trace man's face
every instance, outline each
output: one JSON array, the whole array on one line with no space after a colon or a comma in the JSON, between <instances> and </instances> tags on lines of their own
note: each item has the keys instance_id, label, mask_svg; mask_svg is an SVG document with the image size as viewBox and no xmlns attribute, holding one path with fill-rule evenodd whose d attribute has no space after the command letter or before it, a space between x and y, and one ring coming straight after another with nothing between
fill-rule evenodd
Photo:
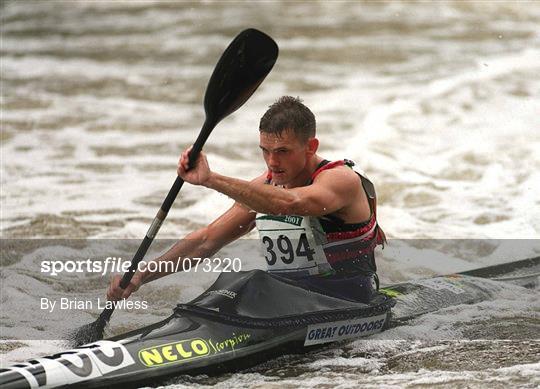
<instances>
[{"instance_id":1,"label":"man's face","mask_svg":"<svg viewBox=\"0 0 540 389\"><path fill-rule=\"evenodd\" d=\"M272 173L273 182L278 185L285 185L290 184L301 185L304 183L295 182L295 179L303 179L308 159L313 153L310 149L309 142L303 142L297 138L293 131L289 130L285 130L279 135L270 133L260 132L260 147L262 151L264 159L268 168Z\"/></svg>"}]
</instances>

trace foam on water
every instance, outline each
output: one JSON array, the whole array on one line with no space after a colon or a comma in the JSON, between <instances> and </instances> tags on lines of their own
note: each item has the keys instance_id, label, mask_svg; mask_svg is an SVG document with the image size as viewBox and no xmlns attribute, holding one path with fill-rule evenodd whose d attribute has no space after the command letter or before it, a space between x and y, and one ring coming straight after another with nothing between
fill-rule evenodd
<instances>
[{"instance_id":1,"label":"foam on water","mask_svg":"<svg viewBox=\"0 0 540 389\"><path fill-rule=\"evenodd\" d=\"M268 105L282 94L300 95L316 115L322 156L333 159L349 158L376 183L379 221L390 239L468 238L493 239L479 244L456 247L449 242L424 246L416 241L394 240L379 255L381 281L389 283L464 270L539 255L540 249L534 241L507 241L503 239L540 238L540 122L538 114L540 59L540 8L535 4L448 1L437 3L272 2L253 4L141 2L71 2L2 2L1 22L2 129L0 193L2 237L109 238L141 238L174 179L179 152L192 143L204 119L202 104L204 89L216 60L233 35L249 25L270 33L278 41L282 53L273 71L251 100L215 129L206 146L210 165L218 172L248 180L265 170L258 148L258 120ZM306 369L293 362L291 371L279 365L266 370L225 376L219 380L217 387L280 386L294 387L456 385L538 385L539 364L513 361L513 366L491 367L469 371L440 354L449 349L461 358L478 351L472 343L462 347L441 343L443 338L461 336L483 320L494 328L514 316L522 318L522 335L534 328L538 315L537 293L511 289L493 301L451 308L416 319L413 326L395 328L369 342L354 342L351 346L306 357ZM93 254L63 247L27 254L21 261L2 268L2 309L26 320L41 295L63 293L28 270L56 249L73 258ZM214 280L214 274L177 274L141 288L137 295L153 302L151 313L122 312L122 325L112 322L116 333L158 320L170 312L170 301L187 301L200 293ZM209 190L185 185L159 235L175 238L208 223L231 205L230 199ZM24 341L26 345L0 355L1 364L63 349L62 342ZM407 355L414 359L419 353L453 363L453 372L418 362L422 369L407 366ZM94 318L87 311L69 320L45 323L46 329L65 333L71 323L83 324ZM102 294L107 280L84 278L93 294ZM169 387L206 386L217 381L175 381ZM246 259L245 268L261 267L261 256ZM494 343L495 359L509 352L507 346ZM41 330L23 325L22 331L32 338ZM388 369L403 354L404 364ZM65 285L77 289L77 277Z\"/></svg>"}]
</instances>

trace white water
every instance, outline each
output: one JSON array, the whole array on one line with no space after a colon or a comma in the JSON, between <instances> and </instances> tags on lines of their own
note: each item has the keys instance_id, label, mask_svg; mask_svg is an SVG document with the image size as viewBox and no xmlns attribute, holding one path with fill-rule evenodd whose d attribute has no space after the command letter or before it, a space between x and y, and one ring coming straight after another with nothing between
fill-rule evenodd
<instances>
[{"instance_id":1,"label":"white water","mask_svg":"<svg viewBox=\"0 0 540 389\"><path fill-rule=\"evenodd\" d=\"M249 102L215 129L206 147L211 166L220 173L248 179L265 170L258 149L258 121L268 105L282 94L300 95L316 115L322 155L327 158L350 158L375 182L379 198L378 219L389 237L402 239L465 238L492 239L540 238L540 99L540 7L534 2L355 3L351 2L180 3L144 2L16 2L2 2L1 12L1 233L3 238L141 238L174 179L177 156L194 138L204 119L201 101L207 80L220 53L236 33L247 27L257 27L274 37L282 50L274 70ZM343 355L309 356L308 368L295 377L256 373L228 375L220 379L222 387L267 385L322 386L333 384L350 387L360 380L367 386L461 385L459 379L480 387L483 383L533 385L538 365L513 361L503 367L468 372L458 365L446 372L437 367L399 372L378 369L408 347L386 339L387 345L356 343ZM380 277L386 283L456 271L540 255L536 242L496 241L459 250L447 246L427 252L403 241L395 241L379 257ZM15 323L29 335L37 330L16 320L33 316L39 296L64 293L31 274L44 253L29 253L23 260L2 267L2 312L17 312L17 316L2 317L3 335ZM230 205L228 198L204 189L185 186L159 235L173 239L209 222ZM213 274L177 275L142 288L139 296L154 302L148 314L129 313L120 319L128 328L155 321L169 312L171 301L193 298L212 282ZM487 317L539 316L535 290L524 307L520 294L492 301ZM398 332L411 339L435 331L434 343L440 340L439 328L452 326L457 312L434 318L428 315L417 323L420 333ZM48 353L63 346L32 342L31 347L22 347L0 356L3 363ZM480 305L461 309L459 319L474 324ZM46 331L66 331L70 322L46 320L43 324ZM354 356L367 348L388 350L381 358ZM91 293L103 293L107 280L92 279ZM247 258L245 268L260 267L262 258ZM81 324L92 319L88 313L72 319ZM331 367L359 365L352 373ZM494 344L499 356L509 351L503 346ZM363 371L380 372L363 377ZM471 351L455 351L463 357ZM80 288L75 279L70 288ZM85 258L86 252L72 254Z\"/></svg>"}]
</instances>

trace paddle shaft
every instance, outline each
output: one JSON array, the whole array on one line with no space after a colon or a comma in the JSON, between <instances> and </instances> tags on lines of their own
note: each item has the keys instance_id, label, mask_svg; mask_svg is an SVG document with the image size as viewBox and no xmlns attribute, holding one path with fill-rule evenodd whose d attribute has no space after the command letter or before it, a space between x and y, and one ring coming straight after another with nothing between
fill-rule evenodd
<instances>
[{"instance_id":1,"label":"paddle shaft","mask_svg":"<svg viewBox=\"0 0 540 389\"><path fill-rule=\"evenodd\" d=\"M168 213L185 181L178 175L156 215L132 260L129 270L125 272L120 282L119 286L124 289L128 286L137 269L139 264L146 254ZM189 165L193 166L211 132L215 126L216 122L207 118L204 123L197 139L189 155ZM109 320L114 310L114 305L110 308L105 308L100 315L100 319Z\"/></svg>"}]
</instances>

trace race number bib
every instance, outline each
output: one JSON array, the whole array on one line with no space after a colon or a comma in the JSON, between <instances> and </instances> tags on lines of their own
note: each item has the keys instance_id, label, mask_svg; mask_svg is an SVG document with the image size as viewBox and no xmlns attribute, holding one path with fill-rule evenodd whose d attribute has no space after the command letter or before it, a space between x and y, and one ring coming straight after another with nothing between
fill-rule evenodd
<instances>
[{"instance_id":1,"label":"race number bib","mask_svg":"<svg viewBox=\"0 0 540 389\"><path fill-rule=\"evenodd\" d=\"M328 272L331 268L326 259L322 246L323 240L325 236L318 222L309 217L297 216L284 216L264 215L256 218L256 224L258 228L264 255L269 272L300 272L311 275Z\"/></svg>"}]
</instances>

